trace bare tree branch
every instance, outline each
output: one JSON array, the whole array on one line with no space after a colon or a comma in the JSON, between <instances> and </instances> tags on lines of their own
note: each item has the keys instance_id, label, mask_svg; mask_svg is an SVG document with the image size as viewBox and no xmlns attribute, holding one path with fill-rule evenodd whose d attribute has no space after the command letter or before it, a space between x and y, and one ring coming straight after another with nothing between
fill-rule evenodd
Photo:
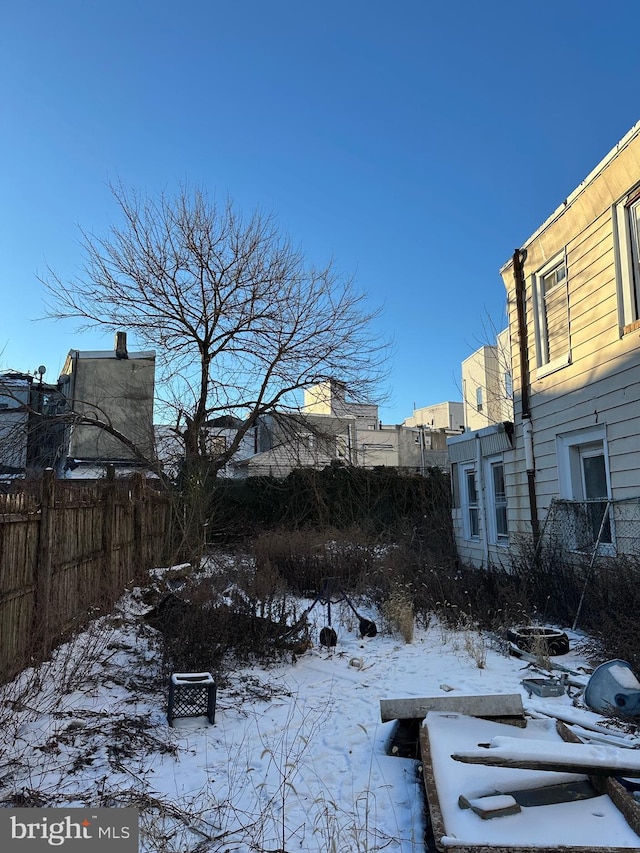
<instances>
[{"instance_id":1,"label":"bare tree branch","mask_svg":"<svg viewBox=\"0 0 640 853\"><path fill-rule=\"evenodd\" d=\"M144 198L117 185L111 187L123 221L101 237L82 231L85 265L79 277L65 282L50 269L42 280L49 292L48 317L80 319L82 328L131 331L139 341L157 349L158 383L162 406L172 408L188 457L204 456L203 428L208 420L221 413L234 413L242 418L236 437L212 463L218 471L227 463L259 416L271 411L299 411L301 389L335 378L345 384L354 401L380 400L390 346L372 332L372 323L379 313L367 307L365 295L356 292L353 282L337 273L332 262L320 269L307 264L304 257L278 229L275 217L257 212L245 219L228 199L224 205L213 204L202 191L182 188L175 197Z\"/></svg>"}]
</instances>

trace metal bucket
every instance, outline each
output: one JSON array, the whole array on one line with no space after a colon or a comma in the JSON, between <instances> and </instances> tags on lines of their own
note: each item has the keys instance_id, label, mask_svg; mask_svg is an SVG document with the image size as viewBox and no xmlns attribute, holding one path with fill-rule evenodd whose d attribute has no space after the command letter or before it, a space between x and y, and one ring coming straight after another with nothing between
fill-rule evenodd
<instances>
[{"instance_id":1,"label":"metal bucket","mask_svg":"<svg viewBox=\"0 0 640 853\"><path fill-rule=\"evenodd\" d=\"M585 690L584 699L589 708L604 714L615 712L630 716L640 716L640 683L635 676L629 663L618 659L615 659L602 664L595 669L588 682Z\"/></svg>"}]
</instances>

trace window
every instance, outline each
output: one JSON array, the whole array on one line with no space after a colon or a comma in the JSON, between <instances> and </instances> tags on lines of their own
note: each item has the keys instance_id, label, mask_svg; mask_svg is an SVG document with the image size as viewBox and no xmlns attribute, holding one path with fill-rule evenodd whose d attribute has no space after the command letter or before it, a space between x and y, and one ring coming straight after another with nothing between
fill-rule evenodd
<instances>
[{"instance_id":1,"label":"window","mask_svg":"<svg viewBox=\"0 0 640 853\"><path fill-rule=\"evenodd\" d=\"M476 407L478 412L482 412L483 408L483 391L482 387L476 387Z\"/></svg>"},{"instance_id":2,"label":"window","mask_svg":"<svg viewBox=\"0 0 640 853\"><path fill-rule=\"evenodd\" d=\"M488 460L488 480L490 499L490 504L488 508L490 541L494 544L507 544L508 540L507 511L507 505L504 474L504 466L501 459L494 461Z\"/></svg>"},{"instance_id":3,"label":"window","mask_svg":"<svg viewBox=\"0 0 640 853\"><path fill-rule=\"evenodd\" d=\"M458 464L457 462L451 462L451 475L450 479L452 492L452 507L457 508L461 507L460 496Z\"/></svg>"},{"instance_id":4,"label":"window","mask_svg":"<svg viewBox=\"0 0 640 853\"><path fill-rule=\"evenodd\" d=\"M598 540L602 553L614 553L614 536L612 512L609 501L611 497L609 477L606 438L604 427L595 427L585 430L580 430L557 437L560 486L562 496L576 503L570 507L571 533L570 546L579 551L591 551Z\"/></svg>"},{"instance_id":5,"label":"window","mask_svg":"<svg viewBox=\"0 0 640 853\"><path fill-rule=\"evenodd\" d=\"M535 310L538 375L544 375L565 365L570 361L569 313L566 259L563 252L554 258L533 276L533 286Z\"/></svg>"},{"instance_id":6,"label":"window","mask_svg":"<svg viewBox=\"0 0 640 853\"><path fill-rule=\"evenodd\" d=\"M579 448L580 464L580 473L582 484L582 491L586 502L585 511L587 532L589 540L594 543L599 540L602 544L612 544L611 523L609 516L605 517L607 509L608 491L605 458L602 443Z\"/></svg>"},{"instance_id":7,"label":"window","mask_svg":"<svg viewBox=\"0 0 640 853\"><path fill-rule=\"evenodd\" d=\"M504 382L505 394L508 400L511 400L513 397L513 381L511 371L507 370L504 374Z\"/></svg>"},{"instance_id":8,"label":"window","mask_svg":"<svg viewBox=\"0 0 640 853\"><path fill-rule=\"evenodd\" d=\"M621 325L624 331L629 331L640 326L640 186L636 188L614 207L613 216L614 232L617 248L617 273L621 310Z\"/></svg>"},{"instance_id":9,"label":"window","mask_svg":"<svg viewBox=\"0 0 640 853\"><path fill-rule=\"evenodd\" d=\"M476 481L476 473L473 465L467 465L462 468L462 493L464 516L464 533L466 539L479 538L479 516L478 495Z\"/></svg>"},{"instance_id":10,"label":"window","mask_svg":"<svg viewBox=\"0 0 640 853\"><path fill-rule=\"evenodd\" d=\"M226 437L218 434L214 435L207 433L206 438L206 447L207 455L213 458L215 458L223 454L227 448L227 441Z\"/></svg>"}]
</instances>

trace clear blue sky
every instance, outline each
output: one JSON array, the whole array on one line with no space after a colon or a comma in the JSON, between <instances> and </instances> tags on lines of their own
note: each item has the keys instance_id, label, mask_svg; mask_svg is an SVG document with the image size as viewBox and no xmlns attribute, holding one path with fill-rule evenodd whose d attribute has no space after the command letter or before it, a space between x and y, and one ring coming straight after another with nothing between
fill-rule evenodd
<instances>
[{"instance_id":1,"label":"clear blue sky","mask_svg":"<svg viewBox=\"0 0 640 853\"><path fill-rule=\"evenodd\" d=\"M73 275L81 263L78 226L101 233L117 214L106 183L115 179L152 195L186 180L222 197L228 194L245 210L275 211L282 227L317 264L331 256L384 311L377 324L396 340L388 404L380 412L385 423L399 423L417 407L460 397L460 362L485 340L486 318L503 323L504 291L498 269L640 118L640 62L634 39L640 29L640 3L586 0L441 0L224 0L4 0L0 28L0 366L30 371L45 363L49 380L55 380L68 350L112 348L112 335L78 334L74 325L32 321L43 313L42 288L36 277L49 263L63 278Z\"/></svg>"}]
</instances>

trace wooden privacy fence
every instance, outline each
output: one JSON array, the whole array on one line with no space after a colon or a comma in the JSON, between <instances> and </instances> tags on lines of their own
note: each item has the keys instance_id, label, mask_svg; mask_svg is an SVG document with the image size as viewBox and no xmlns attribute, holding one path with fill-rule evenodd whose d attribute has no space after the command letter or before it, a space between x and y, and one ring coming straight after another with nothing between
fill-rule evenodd
<instances>
[{"instance_id":1,"label":"wooden privacy fence","mask_svg":"<svg viewBox=\"0 0 640 853\"><path fill-rule=\"evenodd\" d=\"M82 624L95 607L112 605L128 582L153 565L161 565L167 551L172 515L170 497L149 487L142 474L126 480L115 480L111 468L106 479L90 483L54 480L53 471L45 471L38 488L29 493L0 495L0 683L12 677L33 657L40 660L50 652L53 640L77 624Z\"/></svg>"}]
</instances>

